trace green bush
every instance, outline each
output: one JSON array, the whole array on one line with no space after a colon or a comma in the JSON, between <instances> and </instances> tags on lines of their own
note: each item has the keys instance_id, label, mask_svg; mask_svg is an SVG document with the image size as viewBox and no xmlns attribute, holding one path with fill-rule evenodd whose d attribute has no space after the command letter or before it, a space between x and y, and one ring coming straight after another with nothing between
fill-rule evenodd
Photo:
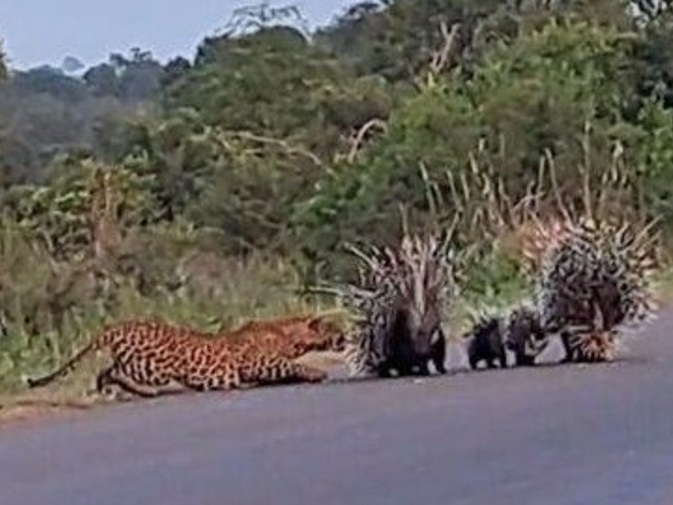
<instances>
[{"instance_id":1,"label":"green bush","mask_svg":"<svg viewBox=\"0 0 673 505\"><path fill-rule=\"evenodd\" d=\"M20 373L50 368L107 322L150 313L207 329L227 327L249 317L308 310L313 306L296 295L297 288L328 277L352 275L353 267L343 248L345 242L391 243L399 238L402 221L415 230L443 230L458 217L455 245L475 251L462 283L462 304L504 303L528 292L508 243L532 212L549 215L563 207L625 217L661 216L666 233L673 223L673 140L672 13L653 11L636 22L619 0L548 2L511 2L451 0L396 0L379 7L366 3L353 7L329 27L309 36L299 29L272 22L249 34L206 37L192 59L178 58L163 66L140 48L89 70L81 80L46 69L6 72L6 59L0 58L0 136L0 314L8 335L0 338L0 385L18 389Z\"/></svg>"}]
</instances>

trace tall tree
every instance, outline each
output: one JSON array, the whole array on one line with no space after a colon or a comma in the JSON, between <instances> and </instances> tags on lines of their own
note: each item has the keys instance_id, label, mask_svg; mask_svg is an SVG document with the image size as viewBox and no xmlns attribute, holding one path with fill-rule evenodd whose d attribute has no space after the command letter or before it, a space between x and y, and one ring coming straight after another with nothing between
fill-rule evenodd
<instances>
[{"instance_id":1,"label":"tall tree","mask_svg":"<svg viewBox=\"0 0 673 505\"><path fill-rule=\"evenodd\" d=\"M0 82L6 80L8 76L8 71L6 62L6 58L5 54L3 50L3 41L0 37Z\"/></svg>"}]
</instances>

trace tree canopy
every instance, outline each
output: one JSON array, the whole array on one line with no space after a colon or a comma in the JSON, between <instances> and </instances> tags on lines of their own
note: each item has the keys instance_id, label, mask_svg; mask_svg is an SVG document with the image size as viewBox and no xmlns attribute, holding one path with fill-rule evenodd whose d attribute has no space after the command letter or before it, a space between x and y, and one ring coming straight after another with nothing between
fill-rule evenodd
<instances>
[{"instance_id":1,"label":"tree canopy","mask_svg":"<svg viewBox=\"0 0 673 505\"><path fill-rule=\"evenodd\" d=\"M2 39L0 39L0 82L4 81L7 79L8 75L8 71L6 62L6 58L2 45Z\"/></svg>"},{"instance_id":2,"label":"tree canopy","mask_svg":"<svg viewBox=\"0 0 673 505\"><path fill-rule=\"evenodd\" d=\"M0 169L5 213L25 230L51 239L58 259L85 253L77 248L92 237L87 192L94 173L110 171L131 185L117 191L131 202L119 206L117 218L129 237L167 229L191 229L221 254L249 255L261 252L288 257L307 274L334 263L344 240L392 240L398 232L400 209L417 226L442 226L459 214L461 240L472 242L494 237L521 200L536 194L536 206L550 206L555 198L578 204L591 200L613 205L615 213L658 214L671 223L673 204L669 181L673 175L673 73L673 15L666 2L607 0L538 1L456 0L390 0L383 2L364 1L347 9L330 25L309 34L298 9L242 9L220 33L205 37L194 53L162 64L143 48L115 55L75 76L50 67L13 72L0 91ZM36 219L50 208L48 219Z\"/></svg>"}]
</instances>

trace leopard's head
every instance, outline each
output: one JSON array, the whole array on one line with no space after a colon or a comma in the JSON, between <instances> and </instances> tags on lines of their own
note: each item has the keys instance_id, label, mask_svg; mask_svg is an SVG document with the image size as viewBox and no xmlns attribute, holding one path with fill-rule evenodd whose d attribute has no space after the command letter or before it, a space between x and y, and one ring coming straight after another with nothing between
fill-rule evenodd
<instances>
[{"instance_id":1,"label":"leopard's head","mask_svg":"<svg viewBox=\"0 0 673 505\"><path fill-rule=\"evenodd\" d=\"M341 352L345 349L346 339L345 333L339 325L332 321L327 320L324 316L313 316L305 319L293 329L292 333L295 339L301 342L306 351L330 351Z\"/></svg>"}]
</instances>

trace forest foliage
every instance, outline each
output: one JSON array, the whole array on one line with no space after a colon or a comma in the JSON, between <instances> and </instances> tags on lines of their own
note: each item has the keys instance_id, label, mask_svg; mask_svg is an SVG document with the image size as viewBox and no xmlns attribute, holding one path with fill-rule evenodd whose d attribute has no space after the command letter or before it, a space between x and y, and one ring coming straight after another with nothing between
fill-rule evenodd
<instances>
[{"instance_id":1,"label":"forest foliage","mask_svg":"<svg viewBox=\"0 0 673 505\"><path fill-rule=\"evenodd\" d=\"M673 225L673 15L666 2L607 0L391 0L354 4L328 25L310 34L297 8L244 8L217 34L205 37L193 55L162 63L140 48L118 55L75 76L47 66L19 72L0 56L0 316L7 335L0 340L0 376L16 377L16 370L58 357L83 331L124 315L153 312L204 326L228 325L244 316L300 309L303 303L291 290L320 276L348 274L341 246L347 241L389 242L399 238L401 215L415 228L440 228L459 215L458 241L478 246L480 267L472 272L466 293L492 293L518 277L507 253L506 239L522 222L521 208L552 209L559 199L613 215L643 217L660 216L666 229Z\"/></svg>"}]
</instances>

